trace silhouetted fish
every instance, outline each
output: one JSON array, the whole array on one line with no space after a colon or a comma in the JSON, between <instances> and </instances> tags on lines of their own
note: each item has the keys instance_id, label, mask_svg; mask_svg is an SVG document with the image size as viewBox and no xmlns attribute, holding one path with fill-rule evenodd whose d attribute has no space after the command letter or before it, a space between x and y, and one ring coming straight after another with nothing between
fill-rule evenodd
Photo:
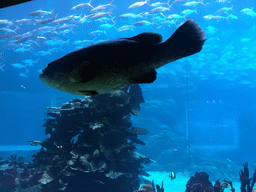
<instances>
[{"instance_id":1,"label":"silhouetted fish","mask_svg":"<svg viewBox=\"0 0 256 192\"><path fill-rule=\"evenodd\" d=\"M205 35L203 31L195 22L188 20L176 30L172 36L161 44L162 38L160 34L148 32L139 34L133 37L116 39L93 44L81 49L72 52L52 62L45 68L39 78L46 84L56 89L78 95L89 95L102 94L117 90L129 84L152 83L156 78L156 69L166 64L201 51L203 45L205 40Z\"/></svg>"}]
</instances>

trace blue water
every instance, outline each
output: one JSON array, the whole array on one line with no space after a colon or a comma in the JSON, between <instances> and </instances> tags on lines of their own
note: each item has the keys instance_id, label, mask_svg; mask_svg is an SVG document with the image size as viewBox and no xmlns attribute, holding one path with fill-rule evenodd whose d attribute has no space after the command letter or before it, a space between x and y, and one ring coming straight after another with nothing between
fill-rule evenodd
<instances>
[{"instance_id":1,"label":"blue water","mask_svg":"<svg viewBox=\"0 0 256 192\"><path fill-rule=\"evenodd\" d=\"M127 8L137 1L120 1L114 0L115 7L108 7L104 12L113 8L111 16L105 16L109 19L113 16L113 20L79 23L79 16L89 15L92 8L88 6L78 10L69 10L74 6L85 1L71 1L57 0L53 1L35 1L6 8L0 10L0 20L14 21L26 18L34 18L28 14L37 10L53 11L57 19L75 14L74 19L65 23L76 25L64 34L60 31L41 34L36 33L27 41L14 47L9 47L14 40L12 38L43 26L58 27L62 25L44 24L17 24L0 27L17 31L9 33L7 38L0 39L0 85L0 119L1 125L0 146L27 145L29 140L42 140L46 138L42 124L45 116L46 107L59 106L77 96L55 90L42 83L39 78L40 71L52 61L78 48L85 46L74 44L79 40L90 40L97 41L137 35L142 32L155 32L161 34L166 41L179 25L190 19L198 23L201 28L205 31L207 40L201 52L191 56L166 65L158 70L157 80L151 84L141 85L146 103L141 105L141 112L137 117L133 117L133 124L149 129L150 134L139 138L148 144L139 148L139 152L159 162L172 161L163 155L165 151L172 150L170 142L173 132L177 136L184 136L187 140L191 149L196 150L199 156L206 160L212 158L241 163L248 161L255 164L256 153L255 108L256 67L255 63L256 55L256 35L255 15L254 11L248 13L240 12L244 9L255 7L254 1L236 0L228 0L224 2L217 2L213 0L204 0L203 4L199 4L194 7L183 6L190 1L177 2L167 11L153 15L144 14L143 18L127 19L119 18L121 14L130 13L138 14L152 10L148 4L132 9ZM141 20L146 20L154 24L147 26L134 26L135 29L120 33L117 29L124 25L130 25ZM164 19L172 14L182 15L182 19L175 20L175 24L164 24L151 18L158 16ZM103 34L96 36L89 34L106 23L116 26L106 30ZM36 62L23 68L16 67L12 64L20 63L25 66L24 59L30 59ZM92 0L91 5L95 7L101 4L111 3L107 0L101 1ZM184 17L183 11L188 9L194 10L198 13L193 13ZM204 18L207 14L223 17L209 20ZM39 16L34 19L38 20L52 18L49 14L43 17ZM47 51L52 53L40 57L40 51ZM24 52L18 52L19 48L30 49ZM49 45L49 40L53 40L57 45ZM222 8L232 8L225 13ZM157 1L149 0L149 4L155 3ZM5 36L4 32L0 36Z\"/></svg>"}]
</instances>

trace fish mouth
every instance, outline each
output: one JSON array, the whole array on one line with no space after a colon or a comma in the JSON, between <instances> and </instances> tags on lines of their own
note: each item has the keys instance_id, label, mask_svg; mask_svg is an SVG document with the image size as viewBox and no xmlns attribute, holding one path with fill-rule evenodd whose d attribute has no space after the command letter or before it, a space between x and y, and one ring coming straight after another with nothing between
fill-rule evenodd
<instances>
[{"instance_id":1,"label":"fish mouth","mask_svg":"<svg viewBox=\"0 0 256 192\"><path fill-rule=\"evenodd\" d=\"M49 78L47 77L48 76L43 73L39 75L40 80L47 85L50 85L49 80Z\"/></svg>"},{"instance_id":2,"label":"fish mouth","mask_svg":"<svg viewBox=\"0 0 256 192\"><path fill-rule=\"evenodd\" d=\"M64 80L59 80L61 79L56 78L53 76L48 75L43 72L43 73L40 74L39 77L42 82L51 87L58 89L60 87Z\"/></svg>"}]
</instances>

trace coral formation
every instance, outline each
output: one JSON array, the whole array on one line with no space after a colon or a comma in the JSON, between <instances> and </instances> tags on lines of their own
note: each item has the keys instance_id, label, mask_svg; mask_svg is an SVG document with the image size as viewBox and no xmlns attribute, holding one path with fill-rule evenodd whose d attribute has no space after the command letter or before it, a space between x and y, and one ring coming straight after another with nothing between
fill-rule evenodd
<instances>
[{"instance_id":1,"label":"coral formation","mask_svg":"<svg viewBox=\"0 0 256 192\"><path fill-rule=\"evenodd\" d=\"M213 192L213 186L211 182L209 180L209 175L207 173L203 172L196 172L194 176L190 177L190 178L186 185L186 189L185 192Z\"/></svg>"},{"instance_id":2,"label":"coral formation","mask_svg":"<svg viewBox=\"0 0 256 192\"><path fill-rule=\"evenodd\" d=\"M63 104L61 108L48 108L47 115L51 117L44 121L45 133L51 135L48 139L36 143L42 146L41 150L33 156L33 161L35 166L46 166L39 181L42 187L42 191L46 191L49 189L57 191L61 189L64 191L105 191L113 192L117 191L130 192L139 187L138 176L140 174L149 175L143 169L142 163L150 159L141 155L136 152L135 143L140 144L146 144L137 138L139 135L148 133L147 129L133 127L130 118L131 114L137 115L140 110L140 103L144 101L139 85L132 85L130 88L113 92L109 94L85 97L84 99L74 99L67 103ZM36 142L29 142L33 144Z\"/></svg>"},{"instance_id":3,"label":"coral formation","mask_svg":"<svg viewBox=\"0 0 256 192\"><path fill-rule=\"evenodd\" d=\"M155 189L154 181L153 181L151 182L149 183L151 184L145 184L139 189L141 190L135 190L132 192L155 192ZM161 189L159 185L156 185L157 190L156 191L157 192L164 192L163 183L162 181L162 184Z\"/></svg>"},{"instance_id":4,"label":"coral formation","mask_svg":"<svg viewBox=\"0 0 256 192\"><path fill-rule=\"evenodd\" d=\"M221 183L217 180L215 183L214 188L214 192L223 192L224 190L221 185Z\"/></svg>"},{"instance_id":5,"label":"coral formation","mask_svg":"<svg viewBox=\"0 0 256 192\"><path fill-rule=\"evenodd\" d=\"M34 191L41 192L57 192L61 191L68 192L76 192L80 191L91 192L99 191L110 192L164 192L163 183L161 187L152 183L143 185L139 191L140 182L139 175L149 176L142 166L152 160L138 153L135 144L145 145L145 142L138 139L138 135L148 134L149 130L139 127L133 127L130 119L131 114L136 115L140 112L140 103L144 101L139 85L134 85L129 88L104 95L90 96L80 99L76 99L64 104L60 108L54 107L48 108L46 114L50 117L44 120L45 133L50 137L42 141L28 141L32 146L41 145L42 147L38 153L33 156L33 162L25 162L23 157L17 157L17 155L12 155L6 160L0 159L0 191L7 192L17 191L22 192ZM209 175L204 172L196 172L187 183L185 192L224 192L223 187L217 179L214 187L209 180ZM254 173L253 178L249 178L249 174L248 163L244 163L244 170L239 172L241 183L241 192L252 192L256 179L256 169ZM185 149L187 145L182 138L176 138L171 145L175 154L180 154L176 151L182 151L178 146L178 142ZM235 192L231 181L224 181L229 184L232 192Z\"/></svg>"},{"instance_id":6,"label":"coral formation","mask_svg":"<svg viewBox=\"0 0 256 192\"><path fill-rule=\"evenodd\" d=\"M203 172L196 172L195 176L192 176L187 183L185 192L223 192L224 190L223 186L221 186L221 183L217 180L214 185L213 187L212 183L209 180L209 176L207 173ZM230 186L230 190L233 192L235 192L235 190L231 181L228 181L224 180L224 182L228 183Z\"/></svg>"},{"instance_id":7,"label":"coral formation","mask_svg":"<svg viewBox=\"0 0 256 192\"><path fill-rule=\"evenodd\" d=\"M140 110L140 103L144 101L139 85L133 85L128 88L103 95L89 96L82 99L76 99L64 104L60 108L54 107L48 108L46 114L50 117L44 120L45 134L51 136L43 141L28 141L32 146L41 145L42 147L39 152L33 155L33 162L23 162L24 159L15 155L10 156L8 161L1 160L0 179L0 191L8 192L14 190L22 192L28 191L55 192L59 191L70 192L84 191L89 192L101 191L108 192L130 192L139 188L140 183L139 174L148 175L143 169L142 162L150 162L150 159L136 152L135 143L145 145L144 142L138 139L138 135L147 134L147 130L143 128L133 127L130 118L132 114L137 115Z\"/></svg>"},{"instance_id":8,"label":"coral formation","mask_svg":"<svg viewBox=\"0 0 256 192\"><path fill-rule=\"evenodd\" d=\"M242 169L239 173L241 184L241 192L252 192L253 190L254 185L256 181L256 168L254 174L253 173L253 178L249 178L249 174L248 163L247 161L243 166L244 166L244 172Z\"/></svg>"},{"instance_id":9,"label":"coral formation","mask_svg":"<svg viewBox=\"0 0 256 192\"><path fill-rule=\"evenodd\" d=\"M24 158L22 157L17 157L17 155L12 155L7 159L10 159L2 162L0 168L0 191L3 192L7 192L15 190L15 188L18 188L20 192L21 191L28 189L36 191L40 191L41 186L35 186L39 184L38 181L40 179L43 172L38 168L34 167L34 165L28 162L23 162Z\"/></svg>"},{"instance_id":10,"label":"coral formation","mask_svg":"<svg viewBox=\"0 0 256 192\"><path fill-rule=\"evenodd\" d=\"M146 184L142 186L140 190L135 190L132 192L155 192L155 190L153 186L149 184Z\"/></svg>"}]
</instances>

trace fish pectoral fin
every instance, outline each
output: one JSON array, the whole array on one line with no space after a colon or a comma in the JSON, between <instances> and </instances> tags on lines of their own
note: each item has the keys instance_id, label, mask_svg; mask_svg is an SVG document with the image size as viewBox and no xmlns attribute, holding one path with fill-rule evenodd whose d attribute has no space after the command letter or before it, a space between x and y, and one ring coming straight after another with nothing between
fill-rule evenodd
<instances>
[{"instance_id":1,"label":"fish pectoral fin","mask_svg":"<svg viewBox=\"0 0 256 192\"><path fill-rule=\"evenodd\" d=\"M80 71L81 83L85 83L95 78L97 74L97 68L96 70L94 66L87 66L80 69Z\"/></svg>"},{"instance_id":2,"label":"fish pectoral fin","mask_svg":"<svg viewBox=\"0 0 256 192\"><path fill-rule=\"evenodd\" d=\"M73 70L72 71L69 76L69 80L73 82L80 82L82 79L80 73L80 68L77 68Z\"/></svg>"},{"instance_id":3,"label":"fish pectoral fin","mask_svg":"<svg viewBox=\"0 0 256 192\"><path fill-rule=\"evenodd\" d=\"M141 33L135 36L127 38L125 38L123 39L133 40L138 42L147 44L152 45L160 43L162 40L162 36L160 34L152 32L143 32L145 33Z\"/></svg>"},{"instance_id":4,"label":"fish pectoral fin","mask_svg":"<svg viewBox=\"0 0 256 192\"><path fill-rule=\"evenodd\" d=\"M155 69L153 69L148 72L143 73L139 76L131 79L131 81L134 83L132 84L139 83L137 84L142 83L151 83L155 81L157 72L156 73Z\"/></svg>"},{"instance_id":5,"label":"fish pectoral fin","mask_svg":"<svg viewBox=\"0 0 256 192\"><path fill-rule=\"evenodd\" d=\"M73 82L78 82L85 83L93 79L97 74L97 69L96 71L95 66L92 65L88 62L84 62L80 65L82 66L77 66L75 69L74 68L70 74L70 80Z\"/></svg>"},{"instance_id":6,"label":"fish pectoral fin","mask_svg":"<svg viewBox=\"0 0 256 192\"><path fill-rule=\"evenodd\" d=\"M96 95L99 93L97 91L91 90L86 90L82 91L78 91L84 95L89 96Z\"/></svg>"}]
</instances>

